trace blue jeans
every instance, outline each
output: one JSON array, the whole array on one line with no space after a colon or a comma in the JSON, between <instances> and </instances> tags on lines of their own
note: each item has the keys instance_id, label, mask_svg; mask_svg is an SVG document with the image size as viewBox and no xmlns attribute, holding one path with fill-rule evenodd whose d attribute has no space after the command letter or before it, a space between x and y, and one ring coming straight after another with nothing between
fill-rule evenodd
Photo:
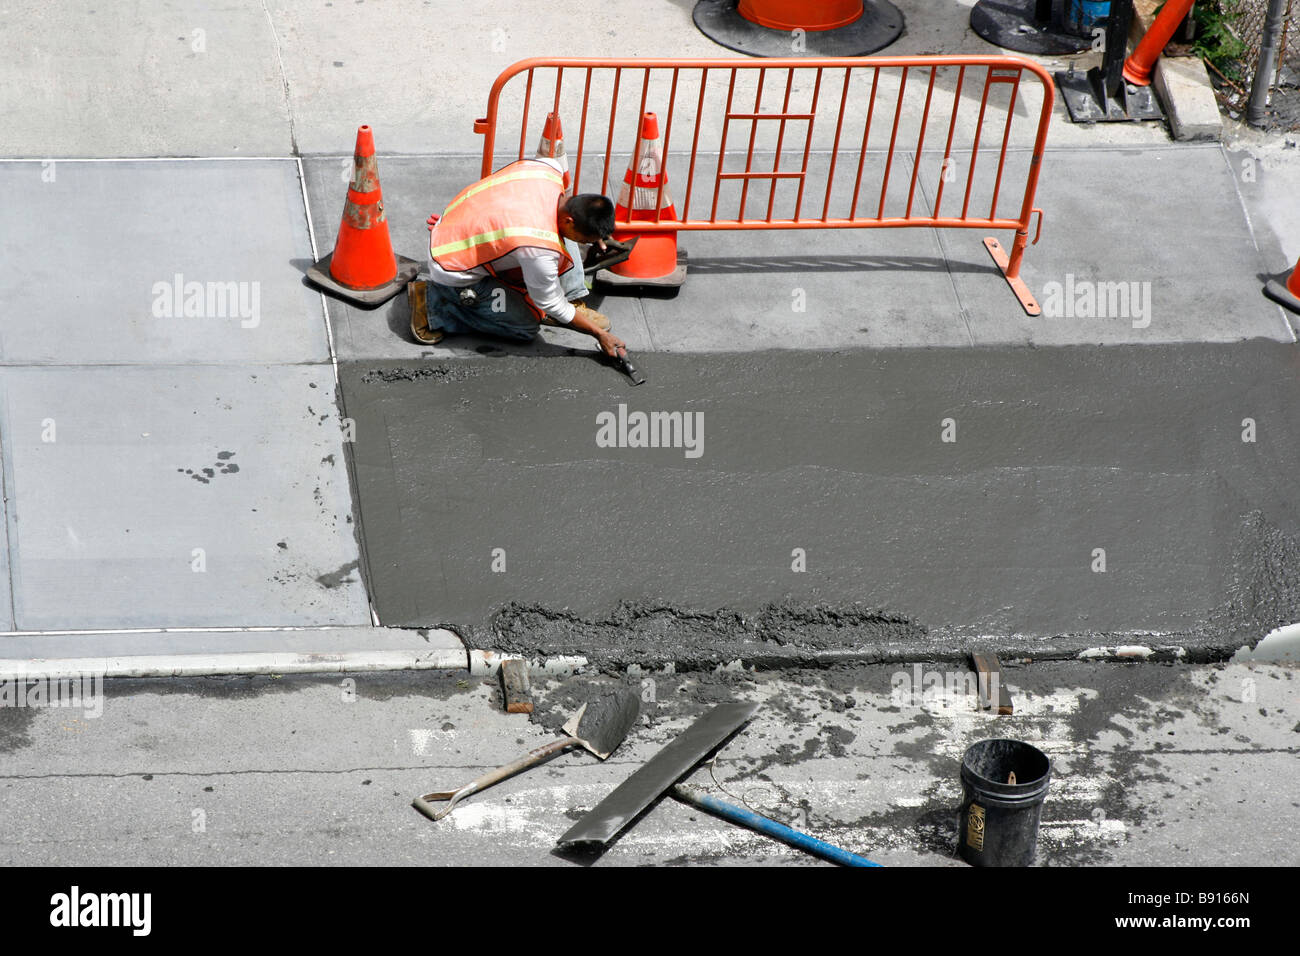
<instances>
[{"instance_id":1,"label":"blue jeans","mask_svg":"<svg viewBox=\"0 0 1300 956\"><path fill-rule=\"evenodd\" d=\"M493 277L486 277L470 287L476 296L474 304L464 303L460 297L461 289L429 282L427 290L428 323L431 330L441 330L448 334L476 333L519 341L530 341L537 335L539 323L535 312L522 293ZM583 299L589 294L581 264L581 252L576 243L564 238L566 250L574 262L574 267L559 277L566 298L571 301Z\"/></svg>"}]
</instances>

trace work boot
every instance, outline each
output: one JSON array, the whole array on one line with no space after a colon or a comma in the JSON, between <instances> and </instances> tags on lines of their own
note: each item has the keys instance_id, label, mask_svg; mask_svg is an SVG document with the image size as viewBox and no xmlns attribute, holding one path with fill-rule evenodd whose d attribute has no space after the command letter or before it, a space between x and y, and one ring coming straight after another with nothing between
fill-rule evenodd
<instances>
[{"instance_id":1,"label":"work boot","mask_svg":"<svg viewBox=\"0 0 1300 956\"><path fill-rule=\"evenodd\" d=\"M407 296L411 314L410 325L412 335L418 343L432 345L441 341L445 334L443 330L434 330L429 328L427 310L427 280L414 280L407 284Z\"/></svg>"}]
</instances>

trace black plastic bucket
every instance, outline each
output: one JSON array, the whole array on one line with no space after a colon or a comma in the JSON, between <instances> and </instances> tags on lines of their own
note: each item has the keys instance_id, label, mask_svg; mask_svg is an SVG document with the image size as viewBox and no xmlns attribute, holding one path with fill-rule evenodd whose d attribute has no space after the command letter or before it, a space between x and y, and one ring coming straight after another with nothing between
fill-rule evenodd
<instances>
[{"instance_id":1,"label":"black plastic bucket","mask_svg":"<svg viewBox=\"0 0 1300 956\"><path fill-rule=\"evenodd\" d=\"M1049 757L1028 743L1010 739L990 739L972 745L964 754L961 770L963 790L959 835L959 853L964 860L973 866L1030 866L1034 859L1042 804L1048 789L1051 765ZM1007 783L1013 772L1016 783Z\"/></svg>"}]
</instances>

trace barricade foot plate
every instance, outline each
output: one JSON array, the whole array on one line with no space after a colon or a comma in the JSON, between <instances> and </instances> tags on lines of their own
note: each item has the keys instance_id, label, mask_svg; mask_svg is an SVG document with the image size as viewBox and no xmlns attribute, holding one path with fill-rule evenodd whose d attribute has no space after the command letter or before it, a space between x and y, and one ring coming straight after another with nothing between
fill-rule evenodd
<instances>
[{"instance_id":1,"label":"barricade foot plate","mask_svg":"<svg viewBox=\"0 0 1300 956\"><path fill-rule=\"evenodd\" d=\"M1300 314L1300 299L1291 293L1281 281L1270 280L1264 288L1265 295L1274 301L1293 312Z\"/></svg>"},{"instance_id":2,"label":"barricade foot plate","mask_svg":"<svg viewBox=\"0 0 1300 956\"><path fill-rule=\"evenodd\" d=\"M688 262L686 250L678 248L677 253L677 266L672 272L660 277L648 278L624 276L607 270L599 270L594 279L608 286L620 288L632 287L675 288L684 284L686 278Z\"/></svg>"},{"instance_id":3,"label":"barricade foot plate","mask_svg":"<svg viewBox=\"0 0 1300 956\"><path fill-rule=\"evenodd\" d=\"M311 283L332 296L364 308L377 307L400 293L419 272L420 262L396 254L397 275L392 281L374 289L360 290L344 286L330 275L329 266L332 256L332 252L308 268L306 276Z\"/></svg>"},{"instance_id":4,"label":"barricade foot plate","mask_svg":"<svg viewBox=\"0 0 1300 956\"><path fill-rule=\"evenodd\" d=\"M1007 275L1009 264L1009 258L997 238L989 237L984 239L984 244L994 262L1002 272L1013 292L1019 300L1026 313L1031 316L1041 316L1041 307L1021 276L1012 277Z\"/></svg>"},{"instance_id":5,"label":"barricade foot plate","mask_svg":"<svg viewBox=\"0 0 1300 956\"><path fill-rule=\"evenodd\" d=\"M791 31L767 28L742 17L737 10L738 0L700 0L694 8L693 19L697 28L716 43L733 50L754 56L783 57L799 55L832 57L865 55L881 50L893 43L903 33L904 16L889 0L865 0L863 14L856 22L832 30L804 31L799 50L794 49Z\"/></svg>"},{"instance_id":6,"label":"barricade foot plate","mask_svg":"<svg viewBox=\"0 0 1300 956\"><path fill-rule=\"evenodd\" d=\"M985 40L1000 47L1025 53L1044 55L1060 55L1078 53L1090 48L1093 39L1067 33L1050 23L1040 24L1035 19L1036 0L979 0L971 11L970 20L971 29Z\"/></svg>"}]
</instances>

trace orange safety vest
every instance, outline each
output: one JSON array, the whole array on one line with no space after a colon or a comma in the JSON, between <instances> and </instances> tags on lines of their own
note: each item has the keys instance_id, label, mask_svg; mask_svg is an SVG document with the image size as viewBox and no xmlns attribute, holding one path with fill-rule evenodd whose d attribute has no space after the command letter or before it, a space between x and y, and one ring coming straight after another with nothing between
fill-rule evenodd
<instances>
[{"instance_id":1,"label":"orange safety vest","mask_svg":"<svg viewBox=\"0 0 1300 956\"><path fill-rule=\"evenodd\" d=\"M536 247L551 250L559 254L561 261L559 273L567 272L574 265L557 230L557 206L565 190L562 175L547 164L529 160L519 160L466 188L454 198L430 233L430 256L445 271L466 271L481 266L495 277L497 272L493 264L502 257L522 247Z\"/></svg>"}]
</instances>

